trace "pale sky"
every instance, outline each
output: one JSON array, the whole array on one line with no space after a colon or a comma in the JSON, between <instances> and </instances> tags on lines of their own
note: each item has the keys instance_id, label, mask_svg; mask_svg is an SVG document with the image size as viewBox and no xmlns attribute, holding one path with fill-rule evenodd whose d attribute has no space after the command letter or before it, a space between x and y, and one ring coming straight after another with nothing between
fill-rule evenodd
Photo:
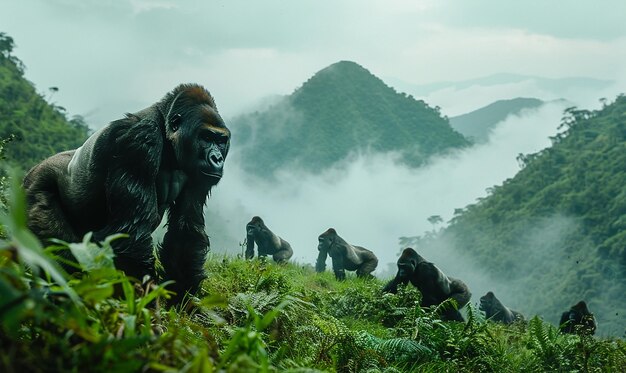
<instances>
[{"instance_id":1,"label":"pale sky","mask_svg":"<svg viewBox=\"0 0 626 373\"><path fill-rule=\"evenodd\" d=\"M135 0L0 0L0 31L8 33L16 42L15 54L27 67L26 75L43 94L51 85L60 88L51 101L67 108L69 113L84 115L92 126L98 127L128 111L135 112L153 103L179 83L196 82L205 85L213 94L223 116L229 118L249 108L266 96L291 93L317 71L339 60L354 60L381 78L415 84L473 79L497 73L514 73L548 78L585 77L626 82L626 0L591 1L509 0L271 0L267 1ZM438 103L446 114L461 98ZM527 90L515 94L534 95Z\"/></svg>"}]
</instances>

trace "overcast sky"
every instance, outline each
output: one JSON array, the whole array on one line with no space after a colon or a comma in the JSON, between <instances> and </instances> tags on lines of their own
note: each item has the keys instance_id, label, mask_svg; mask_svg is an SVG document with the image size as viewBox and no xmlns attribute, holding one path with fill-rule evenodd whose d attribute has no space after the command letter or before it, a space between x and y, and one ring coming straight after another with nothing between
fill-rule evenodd
<instances>
[{"instance_id":1,"label":"overcast sky","mask_svg":"<svg viewBox=\"0 0 626 373\"><path fill-rule=\"evenodd\" d=\"M196 82L205 85L214 95L222 115L228 118L250 107L265 96L290 93L318 70L340 60L353 60L383 79L395 79L413 84L472 79L496 73L512 73L554 78L581 76L622 82L626 80L626 0L587 1L509 0L327 0L212 1L177 0L0 0L0 30L12 36L17 44L15 55L25 63L28 77L42 93L53 85L61 89L52 99L73 114L82 114L96 128L128 111L136 111L152 103L180 82ZM458 114L453 107L442 107L445 113ZM460 101L456 98L442 103L449 106Z\"/></svg>"}]
</instances>

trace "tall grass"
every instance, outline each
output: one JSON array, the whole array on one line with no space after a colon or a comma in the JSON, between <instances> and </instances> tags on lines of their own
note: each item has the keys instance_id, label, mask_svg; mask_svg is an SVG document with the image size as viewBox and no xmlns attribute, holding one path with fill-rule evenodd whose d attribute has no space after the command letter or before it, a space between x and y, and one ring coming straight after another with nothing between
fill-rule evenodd
<instances>
[{"instance_id":1,"label":"tall grass","mask_svg":"<svg viewBox=\"0 0 626 373\"><path fill-rule=\"evenodd\" d=\"M127 277L113 266L111 240L124 238L117 235L95 245L88 236L80 243L56 242L46 248L27 230L23 194L18 185L12 185L7 194L8 207L0 215L7 237L0 240L0 372L92 371L123 372L147 371L154 372L269 372L280 371L303 372L326 371L352 372L449 371L523 372L542 371L622 371L626 365L626 344L621 340L559 334L554 327L535 317L527 325L520 323L508 326L488 322L470 306L466 323L444 322L436 318L436 310L419 308L420 293L413 287L401 288L398 294L381 294L383 283L377 280L364 280L351 276L344 282L337 282L330 272L318 274L308 265L291 264L279 265L263 260L246 261L240 258L211 254L206 265L208 276L200 293L179 306L167 309L165 299L171 296L166 284L141 284ZM69 276L58 263L61 250L71 250L81 271Z\"/></svg>"}]
</instances>

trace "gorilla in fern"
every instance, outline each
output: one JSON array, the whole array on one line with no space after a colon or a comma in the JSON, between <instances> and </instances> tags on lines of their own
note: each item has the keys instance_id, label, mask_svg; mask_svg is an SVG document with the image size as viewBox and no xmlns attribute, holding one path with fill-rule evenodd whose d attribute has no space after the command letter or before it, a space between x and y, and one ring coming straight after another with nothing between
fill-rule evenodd
<instances>
[{"instance_id":1,"label":"gorilla in fern","mask_svg":"<svg viewBox=\"0 0 626 373\"><path fill-rule=\"evenodd\" d=\"M327 255L331 257L333 271L337 280L345 280L345 270L356 271L357 277L363 277L367 278L372 277L371 273L376 269L378 263L378 259L372 251L359 246L354 246L348 243L338 235L334 228L330 228L318 237L318 246L319 254L316 263L316 269L317 273L325 271Z\"/></svg>"},{"instance_id":2,"label":"gorilla in fern","mask_svg":"<svg viewBox=\"0 0 626 373\"><path fill-rule=\"evenodd\" d=\"M595 334L596 328L597 327L595 317L589 310L585 302L581 301L574 305L566 312L562 313L559 325L561 332L569 334L581 334L591 335Z\"/></svg>"},{"instance_id":3,"label":"gorilla in fern","mask_svg":"<svg viewBox=\"0 0 626 373\"><path fill-rule=\"evenodd\" d=\"M276 263L286 263L293 254L293 251L289 243L280 237L276 235L268 228L260 217L256 216L246 225L247 239L247 248L245 253L246 259L250 259L254 257L254 246L256 242L258 249L258 257L264 257L268 255L272 255L273 259Z\"/></svg>"},{"instance_id":4,"label":"gorilla in fern","mask_svg":"<svg viewBox=\"0 0 626 373\"><path fill-rule=\"evenodd\" d=\"M141 279L146 275L156 277L151 235L167 210L168 219L167 232L157 253L163 268L160 279L176 281L172 288L177 294L177 301L187 292L195 293L205 275L203 269L206 254L209 249L209 241L205 229L203 207L211 189L220 181L230 142L230 133L218 112L213 98L204 87L193 84L182 84L164 96L162 100L143 110L112 122L91 136L80 148L60 153L45 160L31 169L24 180L28 206L29 228L41 239L56 238L71 242L79 241L88 232L93 232L93 240L100 241L112 234L120 232L128 234L129 238L116 240L113 244L116 266L128 275Z\"/></svg>"},{"instance_id":5,"label":"gorilla in fern","mask_svg":"<svg viewBox=\"0 0 626 373\"><path fill-rule=\"evenodd\" d=\"M398 285L410 283L417 287L422 296L420 306L424 307L437 306L449 299L454 299L458 309L451 307L446 307L441 316L443 320L458 321L465 321L458 310L466 305L471 298L471 294L467 286L460 280L453 278L447 276L432 263L427 261L411 248L405 248L397 262L398 271L395 277L383 288L383 292L396 293Z\"/></svg>"},{"instance_id":6,"label":"gorilla in fern","mask_svg":"<svg viewBox=\"0 0 626 373\"><path fill-rule=\"evenodd\" d=\"M487 319L494 321L501 322L505 324L510 324L516 321L523 321L524 319L523 315L516 311L510 309L503 305L495 296L493 292L490 291L480 298L480 303L479 310L484 311Z\"/></svg>"}]
</instances>

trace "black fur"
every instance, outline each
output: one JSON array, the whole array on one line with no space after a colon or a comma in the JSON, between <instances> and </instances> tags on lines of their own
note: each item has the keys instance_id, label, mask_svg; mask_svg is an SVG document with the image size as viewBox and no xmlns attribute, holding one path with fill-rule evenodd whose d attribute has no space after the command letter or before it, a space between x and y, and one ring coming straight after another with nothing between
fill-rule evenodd
<instances>
[{"instance_id":1,"label":"black fur","mask_svg":"<svg viewBox=\"0 0 626 373\"><path fill-rule=\"evenodd\" d=\"M432 263L427 261L411 248L405 248L397 262L398 270L397 275L383 288L383 292L396 293L398 285L410 283L417 287L422 295L421 306L428 307L440 304L450 298L455 300L457 304L457 308L460 309L468 303L471 297L471 293L465 283L460 280L448 277ZM460 321L464 321L462 316L458 310L448 306L443 312L442 319L447 320Z\"/></svg>"},{"instance_id":2,"label":"black fur","mask_svg":"<svg viewBox=\"0 0 626 373\"><path fill-rule=\"evenodd\" d=\"M359 246L354 246L349 244L339 236L333 228L329 228L326 232L322 233L318 238L319 242L318 246L319 254L316 263L316 272L325 272L327 255L332 258L332 263L333 271L337 280L345 280L345 270L356 271L357 277L374 277L370 274L375 270L378 263L378 259L372 251Z\"/></svg>"},{"instance_id":3,"label":"black fur","mask_svg":"<svg viewBox=\"0 0 626 373\"><path fill-rule=\"evenodd\" d=\"M493 292L490 291L480 298L480 302L479 309L485 312L485 317L489 320L510 324L516 321L523 321L524 319L523 315L516 311L510 309L502 304L495 296Z\"/></svg>"},{"instance_id":4,"label":"black fur","mask_svg":"<svg viewBox=\"0 0 626 373\"><path fill-rule=\"evenodd\" d=\"M582 334L591 335L595 334L596 328L597 327L595 317L589 310L585 302L581 301L562 314L559 324L562 333L573 334Z\"/></svg>"},{"instance_id":5,"label":"black fur","mask_svg":"<svg viewBox=\"0 0 626 373\"><path fill-rule=\"evenodd\" d=\"M254 256L254 246L256 242L258 249L258 257L264 257L268 255L272 255L274 261L278 263L286 263L293 254L293 251L289 243L280 237L276 235L268 228L260 217L254 216L246 226L247 240L246 259L252 259Z\"/></svg>"},{"instance_id":6,"label":"black fur","mask_svg":"<svg viewBox=\"0 0 626 373\"><path fill-rule=\"evenodd\" d=\"M131 238L115 240L114 244L115 262L118 268L139 279L147 275L155 277L155 263L151 235L167 210L168 216L168 229L158 254L163 267L162 280L176 280L172 288L180 299L186 291L196 292L204 275L203 266L209 243L204 227L203 207L211 188L219 182L223 173L223 164L229 148L230 134L218 112L213 99L208 91L197 84L179 85L160 101L143 110L111 123L91 136L80 148L52 156L30 170L24 181L28 204L29 227L40 239L57 238L71 242L79 241L85 233L92 231L94 241L100 241L114 233L127 233Z\"/></svg>"}]
</instances>

